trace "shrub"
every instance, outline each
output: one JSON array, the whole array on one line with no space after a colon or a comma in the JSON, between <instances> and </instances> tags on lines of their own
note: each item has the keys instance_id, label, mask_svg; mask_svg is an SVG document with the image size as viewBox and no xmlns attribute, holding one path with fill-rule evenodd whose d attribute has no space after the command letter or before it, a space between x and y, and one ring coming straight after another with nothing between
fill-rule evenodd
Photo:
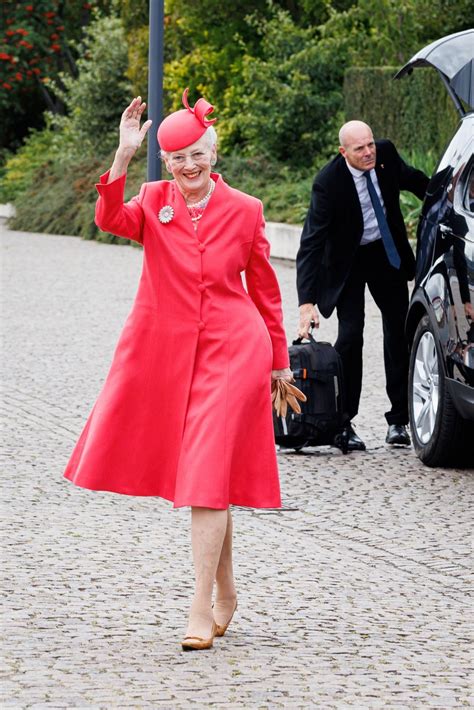
<instances>
[{"instance_id":1,"label":"shrub","mask_svg":"<svg viewBox=\"0 0 474 710\"><path fill-rule=\"evenodd\" d=\"M121 114L131 98L131 85L125 77L128 65L128 58L123 26L118 18L111 16L97 18L85 31L82 56L77 63L79 74L76 79L70 76L62 77L67 90L62 96L69 114L64 117L54 117L53 124L65 135L64 160L80 160L87 154L105 156L116 145Z\"/></svg>"},{"instance_id":2,"label":"shrub","mask_svg":"<svg viewBox=\"0 0 474 710\"><path fill-rule=\"evenodd\" d=\"M338 63L329 55L321 49L313 29L301 28L296 25L288 13L282 10L275 10L273 18L261 24L262 40L261 57L247 55L243 58L240 76L236 78L225 94L225 106L222 133L224 147L240 143L247 155L265 153L275 161L282 161L294 165L311 165L315 155L328 155L328 138L336 133L343 105L341 87L343 76Z\"/></svg>"},{"instance_id":3,"label":"shrub","mask_svg":"<svg viewBox=\"0 0 474 710\"><path fill-rule=\"evenodd\" d=\"M231 186L261 199L264 205L265 218L270 221L284 222L298 224L303 222L308 208L314 169L297 169L274 162L260 154L250 157L245 157L235 152L230 155L219 158L218 167L224 178Z\"/></svg>"},{"instance_id":4,"label":"shrub","mask_svg":"<svg viewBox=\"0 0 474 710\"><path fill-rule=\"evenodd\" d=\"M422 203L416 196L408 192L402 192L400 199L402 211L407 229L408 235L410 239L415 239L417 225ZM439 160L440 155L431 150L427 151L418 151L414 150L408 151L401 151L402 156L407 163L423 171L429 177L431 177Z\"/></svg>"},{"instance_id":5,"label":"shrub","mask_svg":"<svg viewBox=\"0 0 474 710\"><path fill-rule=\"evenodd\" d=\"M13 202L23 193L27 191L35 182L37 173L40 169L44 170L47 166L51 166L58 157L56 138L55 133L48 127L40 131L32 130L22 146L15 154L7 158L3 170L2 180L0 184L0 202Z\"/></svg>"},{"instance_id":6,"label":"shrub","mask_svg":"<svg viewBox=\"0 0 474 710\"><path fill-rule=\"evenodd\" d=\"M58 162L39 167L34 176L34 182L30 185L28 190L19 194L15 201L17 216L9 222L14 229L80 236L86 239L95 239L99 241L111 243L129 243L129 241L101 232L94 223L94 210L97 197L95 185L99 177L112 163L114 151L105 158L87 156L85 161L76 165L65 166ZM131 163L127 178L125 197L126 200L138 193L140 186L146 178L146 151L142 148L141 152Z\"/></svg>"},{"instance_id":7,"label":"shrub","mask_svg":"<svg viewBox=\"0 0 474 710\"><path fill-rule=\"evenodd\" d=\"M453 133L459 119L450 99L436 72L425 69L414 71L411 76L396 81L392 79L398 69L394 67L369 67L361 68L353 67L346 71L344 82L344 99L346 120L359 119L368 123L372 128L376 137L385 137L390 139L398 146L409 152L440 154Z\"/></svg>"}]
</instances>

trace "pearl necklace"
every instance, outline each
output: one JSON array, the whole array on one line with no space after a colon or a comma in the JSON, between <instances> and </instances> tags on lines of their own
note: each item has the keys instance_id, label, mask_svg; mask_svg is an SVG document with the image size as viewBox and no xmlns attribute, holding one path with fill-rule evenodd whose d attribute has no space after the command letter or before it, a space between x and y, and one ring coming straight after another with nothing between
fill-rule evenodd
<instances>
[{"instance_id":1,"label":"pearl necklace","mask_svg":"<svg viewBox=\"0 0 474 710\"><path fill-rule=\"evenodd\" d=\"M213 180L210 180L210 186L208 191L204 198L199 201L195 203L186 203L187 209L196 230L197 227L197 222L203 217L204 211L207 205L215 187L215 184Z\"/></svg>"},{"instance_id":2,"label":"pearl necklace","mask_svg":"<svg viewBox=\"0 0 474 710\"><path fill-rule=\"evenodd\" d=\"M199 201L195 203L186 203L187 209L197 209L204 208L207 204L213 191L215 186L215 182L211 179L209 189L206 195Z\"/></svg>"}]
</instances>

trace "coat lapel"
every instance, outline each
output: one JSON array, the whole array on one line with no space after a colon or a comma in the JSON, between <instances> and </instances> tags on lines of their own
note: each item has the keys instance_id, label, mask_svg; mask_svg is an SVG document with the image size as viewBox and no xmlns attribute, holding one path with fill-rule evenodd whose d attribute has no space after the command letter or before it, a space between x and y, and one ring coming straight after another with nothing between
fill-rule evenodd
<instances>
[{"instance_id":1,"label":"coat lapel","mask_svg":"<svg viewBox=\"0 0 474 710\"><path fill-rule=\"evenodd\" d=\"M338 177L339 189L338 204L342 206L344 210L351 215L351 219L354 218L359 224L359 229L363 230L363 220L359 197L357 191L353 178L346 164L345 160L341 157L339 164Z\"/></svg>"}]
</instances>

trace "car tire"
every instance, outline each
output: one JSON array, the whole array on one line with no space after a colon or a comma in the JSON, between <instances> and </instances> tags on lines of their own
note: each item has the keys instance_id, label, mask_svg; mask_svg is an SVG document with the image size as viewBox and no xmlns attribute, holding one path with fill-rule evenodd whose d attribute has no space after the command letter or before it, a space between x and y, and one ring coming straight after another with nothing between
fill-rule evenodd
<instances>
[{"instance_id":1,"label":"car tire","mask_svg":"<svg viewBox=\"0 0 474 710\"><path fill-rule=\"evenodd\" d=\"M448 390L440 348L428 316L424 316L419 323L414 337L410 355L409 368L409 389L408 393L410 424L413 444L417 455L423 463L431 467L464 465L466 457L467 431L468 423L458 413Z\"/></svg>"}]
</instances>

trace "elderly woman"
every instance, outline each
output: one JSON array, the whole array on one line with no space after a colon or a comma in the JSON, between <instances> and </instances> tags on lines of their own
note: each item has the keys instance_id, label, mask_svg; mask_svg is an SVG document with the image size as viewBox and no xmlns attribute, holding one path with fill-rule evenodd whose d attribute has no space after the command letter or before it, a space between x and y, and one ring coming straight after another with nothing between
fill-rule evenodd
<instances>
[{"instance_id":1,"label":"elderly woman","mask_svg":"<svg viewBox=\"0 0 474 710\"><path fill-rule=\"evenodd\" d=\"M232 520L229 505L272 508L281 506L271 411L271 379L291 379L278 282L271 266L260 201L230 187L211 167L216 163L216 133L207 117L214 108L201 97L192 109L187 102L187 89L183 95L184 109L172 113L159 125L158 136L164 162L173 179L143 184L140 194L124 205L123 195L128 165L151 125L150 119L139 128L145 105L137 96L122 114L119 146L111 169L100 178L95 221L102 230L142 243L144 251L143 269L136 298L119 340L108 377L72 455L64 476L80 487L141 496L159 496L179 506L190 506L195 585L187 632L182 644L183 650L211 648L215 636L223 636L238 605L232 565Z\"/></svg>"}]
</instances>

